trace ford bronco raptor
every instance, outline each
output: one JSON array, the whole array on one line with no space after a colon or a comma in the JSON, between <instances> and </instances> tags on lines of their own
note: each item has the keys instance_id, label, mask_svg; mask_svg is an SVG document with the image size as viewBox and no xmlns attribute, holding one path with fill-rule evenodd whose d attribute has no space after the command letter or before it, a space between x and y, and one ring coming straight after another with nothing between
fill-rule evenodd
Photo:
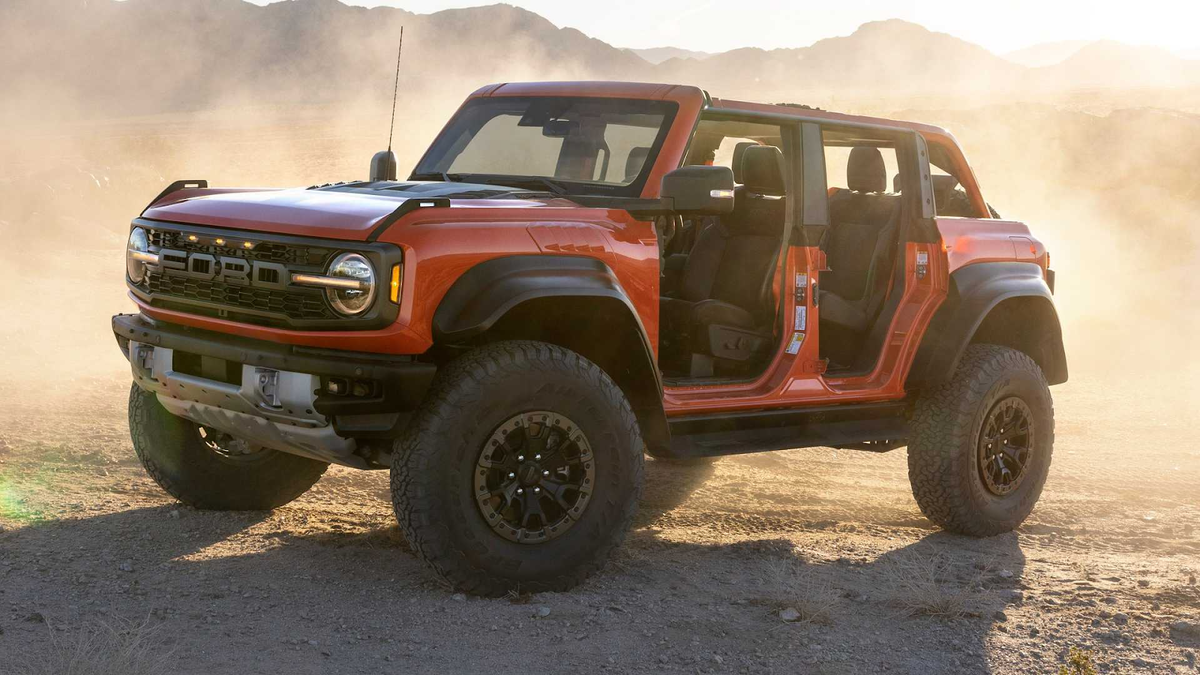
<instances>
[{"instance_id":1,"label":"ford bronco raptor","mask_svg":"<svg viewBox=\"0 0 1200 675\"><path fill-rule=\"evenodd\" d=\"M767 105L718 99L690 86L592 82L491 85L470 95L404 181L396 181L394 156L373 159L371 180L280 190L209 188L204 180L174 182L131 223L126 284L139 313L113 317L113 331L133 370L128 419L135 450L149 474L172 496L199 509L262 510L284 505L309 489L330 465L389 470L395 515L414 550L454 587L479 594L569 589L599 567L629 529L642 487L644 452L664 461L697 462L722 455L818 446L881 452L906 446L912 493L925 516L949 531L983 537L1014 529L1030 514L1048 476L1055 430L1049 385L1065 382L1067 369L1047 252L1024 224L1001 218L987 203L954 137L937 127L833 113L794 104Z\"/></svg>"}]
</instances>

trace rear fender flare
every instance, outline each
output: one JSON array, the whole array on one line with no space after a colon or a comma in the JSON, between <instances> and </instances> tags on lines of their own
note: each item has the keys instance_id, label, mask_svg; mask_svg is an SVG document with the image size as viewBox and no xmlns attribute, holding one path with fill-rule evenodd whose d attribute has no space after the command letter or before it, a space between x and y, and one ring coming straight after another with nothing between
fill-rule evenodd
<instances>
[{"instance_id":1,"label":"rear fender flare","mask_svg":"<svg viewBox=\"0 0 1200 675\"><path fill-rule=\"evenodd\" d=\"M1067 366L1060 325L1050 289L1039 266L1033 263L1015 262L994 262L969 265L955 271L950 278L950 290L926 331L906 381L906 389L910 391L936 386L949 380L953 375L967 347L979 336L985 341L994 341L978 334L990 316L1002 303L1022 298L1022 319L1033 319L1020 325L1007 325L1011 335L1019 336L1018 344L1005 345L1024 349L1041 367L1050 385L1067 381Z\"/></svg>"}]
</instances>

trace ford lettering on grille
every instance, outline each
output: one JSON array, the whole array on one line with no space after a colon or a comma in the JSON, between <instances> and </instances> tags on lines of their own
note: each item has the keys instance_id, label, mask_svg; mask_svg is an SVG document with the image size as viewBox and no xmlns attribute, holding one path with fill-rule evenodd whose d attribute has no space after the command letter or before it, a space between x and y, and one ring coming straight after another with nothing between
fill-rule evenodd
<instances>
[{"instance_id":1,"label":"ford lettering on grille","mask_svg":"<svg viewBox=\"0 0 1200 675\"><path fill-rule=\"evenodd\" d=\"M216 256L205 253L190 253L182 250L160 249L160 266L164 274L208 281L216 281L230 285L282 290L288 288L290 277L288 269L283 264L256 260L252 261L237 257L227 256Z\"/></svg>"}]
</instances>

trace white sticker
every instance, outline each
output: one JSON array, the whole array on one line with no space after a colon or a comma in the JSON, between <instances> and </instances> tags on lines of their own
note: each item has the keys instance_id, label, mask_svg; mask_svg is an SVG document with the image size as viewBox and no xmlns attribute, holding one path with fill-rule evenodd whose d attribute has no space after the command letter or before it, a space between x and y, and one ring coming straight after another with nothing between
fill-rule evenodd
<instances>
[{"instance_id":1,"label":"white sticker","mask_svg":"<svg viewBox=\"0 0 1200 675\"><path fill-rule=\"evenodd\" d=\"M794 355L798 353L804 340L804 334L799 332L794 332L792 337L786 350L788 354Z\"/></svg>"},{"instance_id":2,"label":"white sticker","mask_svg":"<svg viewBox=\"0 0 1200 675\"><path fill-rule=\"evenodd\" d=\"M798 273L796 276L795 287L802 289L807 287L807 275Z\"/></svg>"},{"instance_id":3,"label":"white sticker","mask_svg":"<svg viewBox=\"0 0 1200 675\"><path fill-rule=\"evenodd\" d=\"M919 265L924 265L928 263L928 257L929 255L927 251L918 251L916 254L916 263Z\"/></svg>"},{"instance_id":4,"label":"white sticker","mask_svg":"<svg viewBox=\"0 0 1200 675\"><path fill-rule=\"evenodd\" d=\"M796 308L794 323L794 331L806 331L807 315L807 306L797 306Z\"/></svg>"}]
</instances>

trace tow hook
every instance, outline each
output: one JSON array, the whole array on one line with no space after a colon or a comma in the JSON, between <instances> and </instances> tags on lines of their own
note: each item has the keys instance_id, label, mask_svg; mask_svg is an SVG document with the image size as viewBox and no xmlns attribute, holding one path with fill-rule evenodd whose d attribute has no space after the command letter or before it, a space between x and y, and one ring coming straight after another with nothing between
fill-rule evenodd
<instances>
[{"instance_id":1,"label":"tow hook","mask_svg":"<svg viewBox=\"0 0 1200 675\"><path fill-rule=\"evenodd\" d=\"M133 355L133 362L141 372L148 376L153 372L155 347L148 345L138 345Z\"/></svg>"},{"instance_id":2,"label":"tow hook","mask_svg":"<svg viewBox=\"0 0 1200 675\"><path fill-rule=\"evenodd\" d=\"M279 371L270 369L256 368L257 391L261 401L266 405L275 408L282 408L278 391Z\"/></svg>"}]
</instances>

